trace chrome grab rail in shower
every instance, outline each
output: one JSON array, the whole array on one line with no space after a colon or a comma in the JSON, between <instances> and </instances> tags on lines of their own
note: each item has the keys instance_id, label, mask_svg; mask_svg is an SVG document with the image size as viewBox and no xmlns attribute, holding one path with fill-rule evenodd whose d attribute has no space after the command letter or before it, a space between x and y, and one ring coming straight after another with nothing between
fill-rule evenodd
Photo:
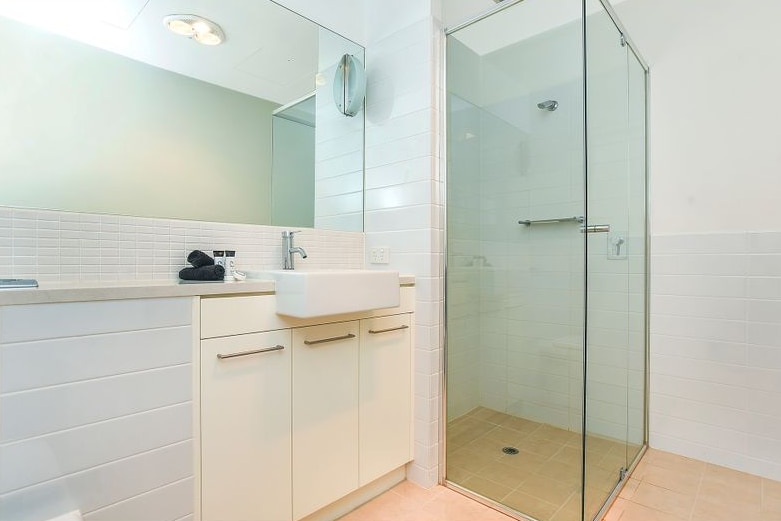
<instances>
[{"instance_id":1,"label":"chrome grab rail in shower","mask_svg":"<svg viewBox=\"0 0 781 521\"><path fill-rule=\"evenodd\" d=\"M583 223L585 219L583 216L572 216L574 217L556 218L549 219L529 220L519 220L518 223L527 226L534 224L550 224L566 222L574 222Z\"/></svg>"},{"instance_id":2,"label":"chrome grab rail in shower","mask_svg":"<svg viewBox=\"0 0 781 521\"><path fill-rule=\"evenodd\" d=\"M573 216L573 217L532 220L519 220L518 223L527 226L534 224L552 224L568 222L574 222L581 223L580 230L581 233L605 233L610 231L610 224L588 225L583 224L585 220L583 216Z\"/></svg>"}]
</instances>

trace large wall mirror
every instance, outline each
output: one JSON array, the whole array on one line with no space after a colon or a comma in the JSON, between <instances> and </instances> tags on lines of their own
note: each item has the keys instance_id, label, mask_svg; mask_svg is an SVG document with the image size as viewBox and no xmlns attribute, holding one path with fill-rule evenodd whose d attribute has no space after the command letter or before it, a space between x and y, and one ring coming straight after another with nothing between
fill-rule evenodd
<instances>
[{"instance_id":1,"label":"large wall mirror","mask_svg":"<svg viewBox=\"0 0 781 521\"><path fill-rule=\"evenodd\" d=\"M0 84L0 205L154 217L360 231L363 227L364 114L346 116L336 106L339 68L346 54L358 64L364 64L364 48L269 0L237 1L209 0L0 0L0 58L3 80ZM193 38L173 33L163 19L176 14L193 14L216 23L224 35L220 45L205 45Z\"/></svg>"}]
</instances>

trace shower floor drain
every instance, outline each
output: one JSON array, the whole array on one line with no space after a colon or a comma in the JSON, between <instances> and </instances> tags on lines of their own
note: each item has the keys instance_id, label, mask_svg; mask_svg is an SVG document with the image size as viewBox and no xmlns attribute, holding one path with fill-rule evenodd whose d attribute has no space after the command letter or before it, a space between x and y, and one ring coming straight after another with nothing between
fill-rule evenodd
<instances>
[{"instance_id":1,"label":"shower floor drain","mask_svg":"<svg viewBox=\"0 0 781 521\"><path fill-rule=\"evenodd\" d=\"M519 451L518 449L514 447L509 446L507 447L502 448L502 452L509 455L516 455L520 452Z\"/></svg>"}]
</instances>

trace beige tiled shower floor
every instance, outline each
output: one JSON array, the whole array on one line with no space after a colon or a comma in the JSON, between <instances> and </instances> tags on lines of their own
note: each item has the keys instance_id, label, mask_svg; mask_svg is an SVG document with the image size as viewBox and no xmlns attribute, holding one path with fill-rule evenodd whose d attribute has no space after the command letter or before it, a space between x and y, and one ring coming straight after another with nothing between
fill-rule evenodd
<instances>
[{"instance_id":1,"label":"beige tiled shower floor","mask_svg":"<svg viewBox=\"0 0 781 521\"><path fill-rule=\"evenodd\" d=\"M485 408L478 408L448 424L447 457L447 480L542 521L579 521L581 507L580 486L582 478L582 450L580 434ZM595 515L619 480L619 468L626 466L626 445L620 442L591 436L587 442L587 469L586 476L587 505L589 514ZM507 446L515 447L520 451L515 455L504 454L501 449Z\"/></svg>"}]
</instances>

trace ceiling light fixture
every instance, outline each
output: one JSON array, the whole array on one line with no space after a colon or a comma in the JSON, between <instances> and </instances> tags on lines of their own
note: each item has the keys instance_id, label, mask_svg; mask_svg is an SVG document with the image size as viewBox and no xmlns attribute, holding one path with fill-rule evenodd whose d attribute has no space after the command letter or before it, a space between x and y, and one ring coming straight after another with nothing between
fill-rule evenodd
<instances>
[{"instance_id":1,"label":"ceiling light fixture","mask_svg":"<svg viewBox=\"0 0 781 521\"><path fill-rule=\"evenodd\" d=\"M220 26L210 20L196 15L186 14L178 14L166 16L163 21L166 27L177 35L185 36L205 45L217 45L221 43L225 40L225 35Z\"/></svg>"}]
</instances>

